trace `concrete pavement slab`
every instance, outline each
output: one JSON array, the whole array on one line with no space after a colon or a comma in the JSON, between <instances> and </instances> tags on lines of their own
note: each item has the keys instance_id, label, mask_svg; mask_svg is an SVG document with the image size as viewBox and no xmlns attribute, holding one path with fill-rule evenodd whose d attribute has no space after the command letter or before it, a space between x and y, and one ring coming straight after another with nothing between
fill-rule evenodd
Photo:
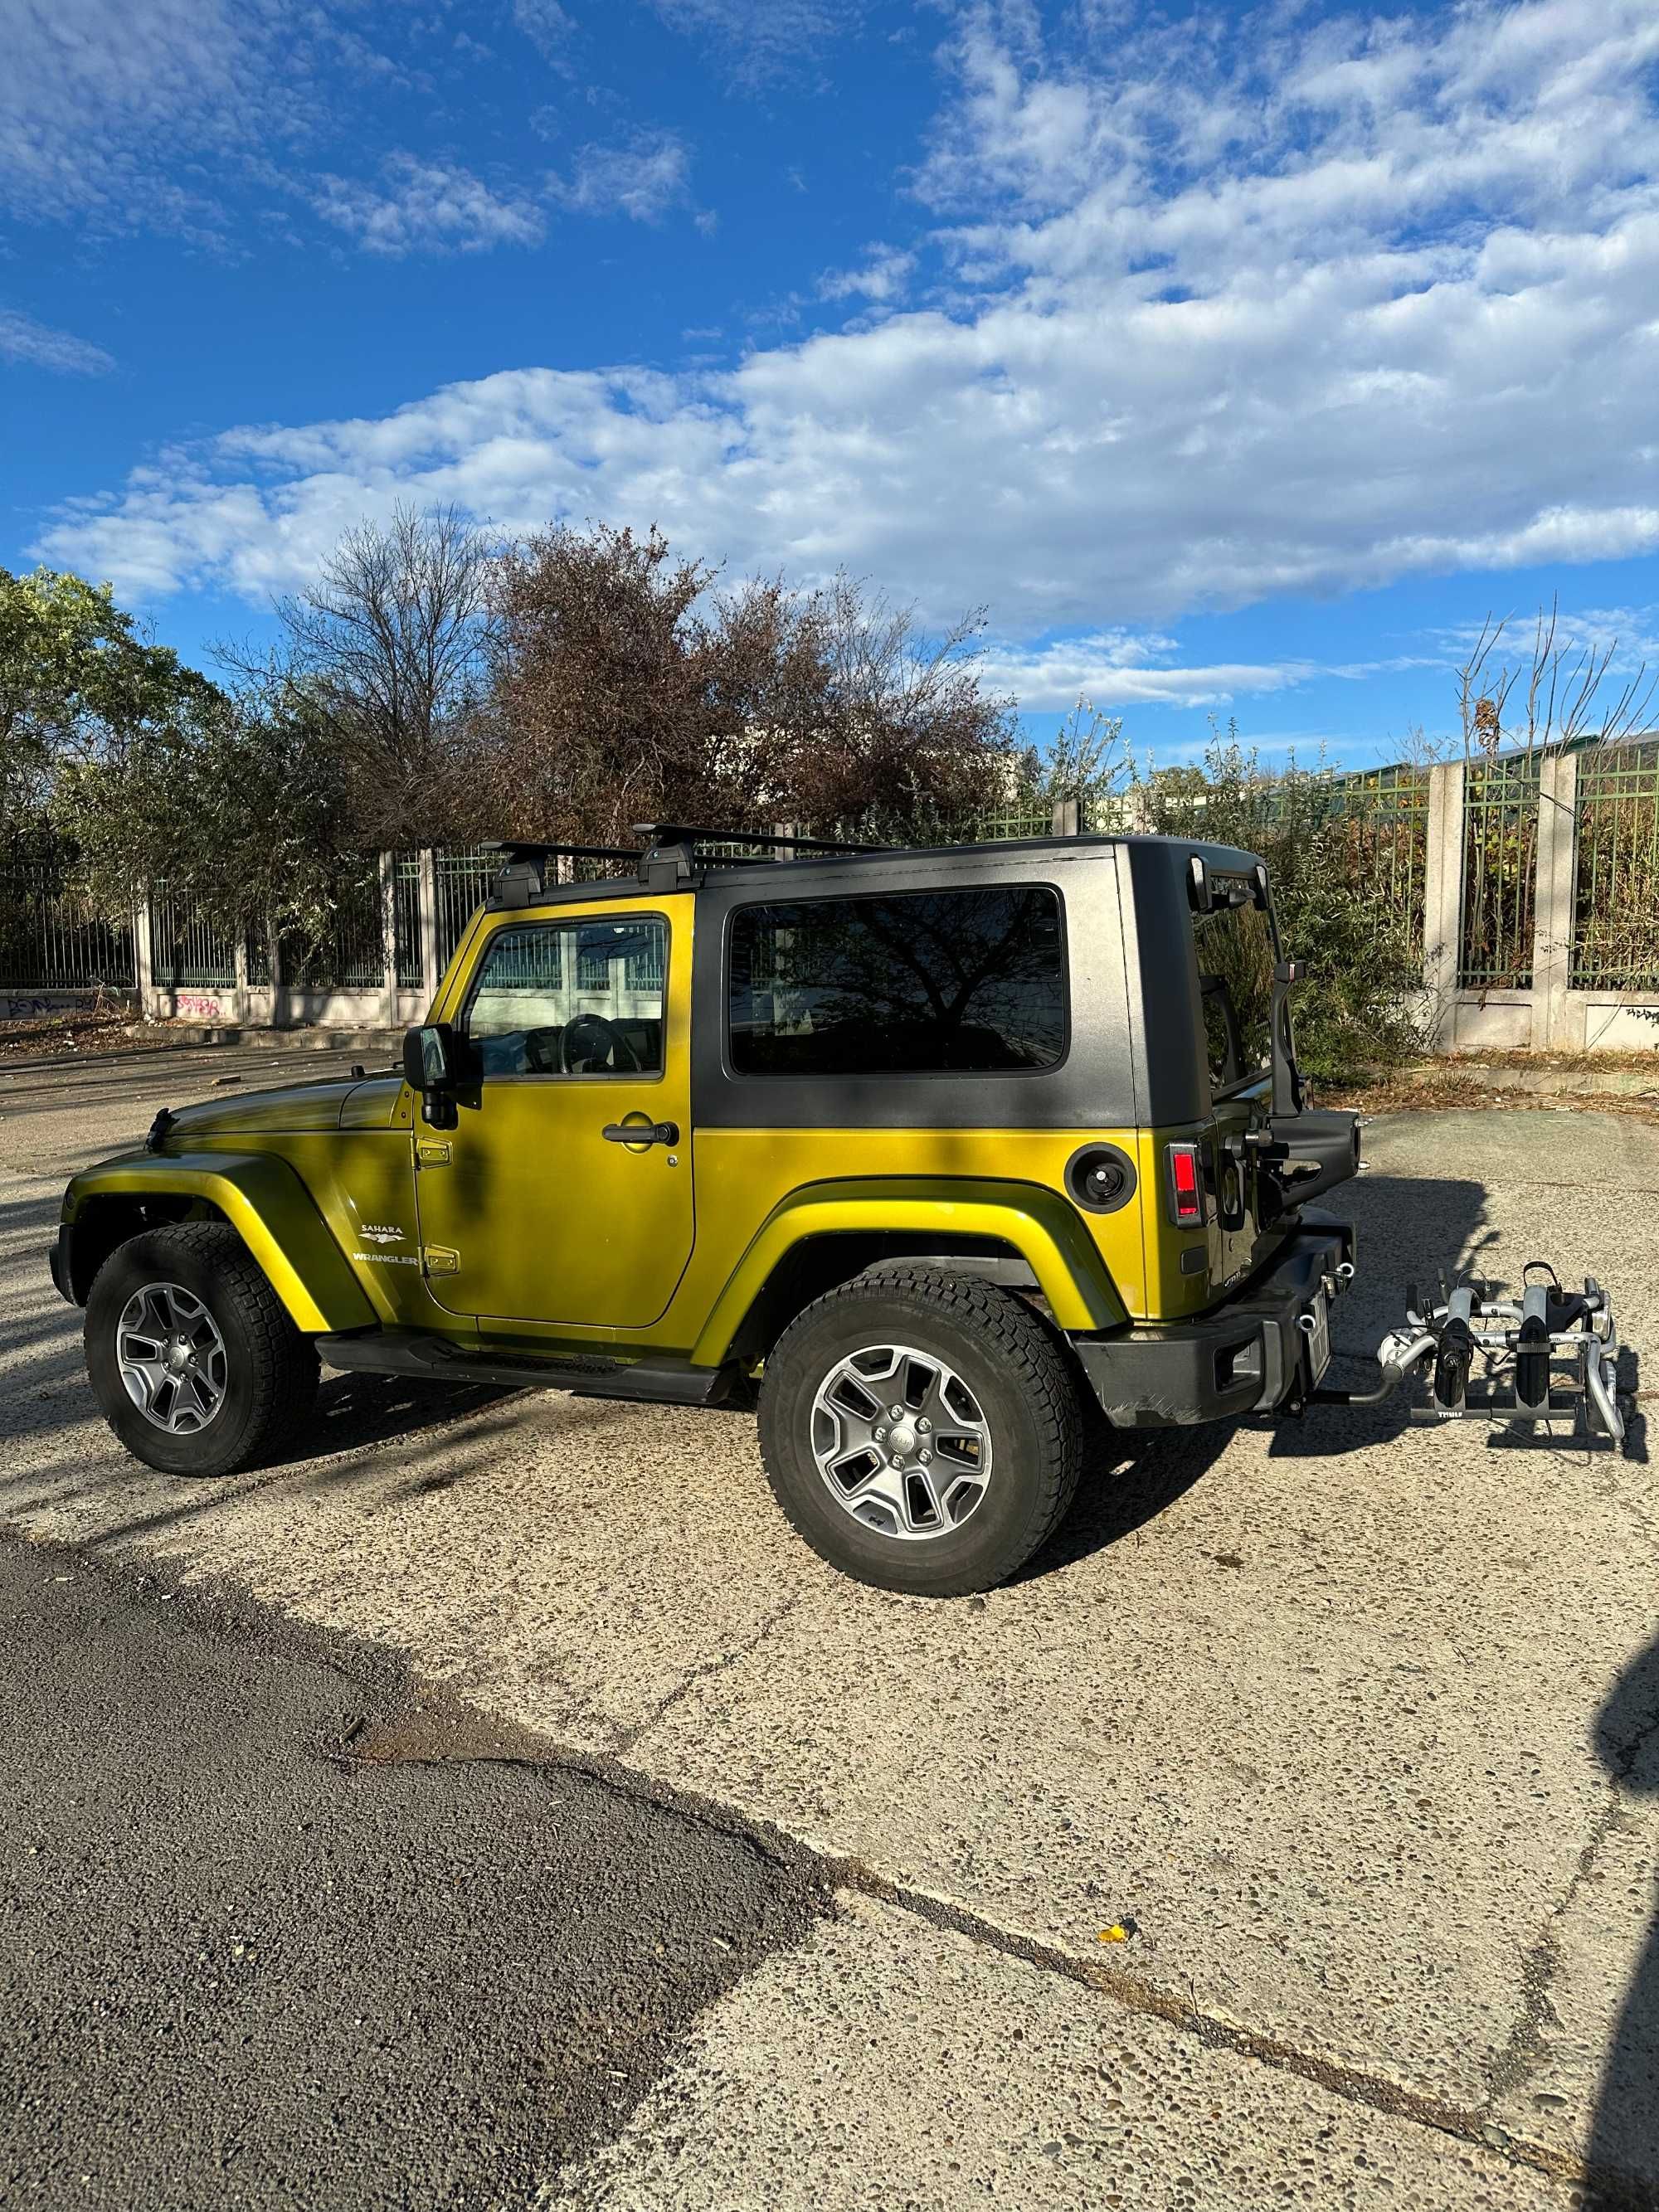
<instances>
[{"instance_id":1,"label":"concrete pavement slab","mask_svg":"<svg viewBox=\"0 0 1659 2212\"><path fill-rule=\"evenodd\" d=\"M1135 2212L1195 2212L1195 2207L1300 2205L1356 2212L1562 2212L1577 2192L1488 2148L1356 2104L1158 2022L1133 2017L1043 1972L861 1899L841 1899L842 1916L790 1956L769 1963L705 2014L683 2057L646 2099L619 2139L550 2183L538 2202L550 2212L728 2212L731 2206L765 2204L780 2212L945 2212L994 2202L1036 2212L1133 2206Z\"/></svg>"}]
</instances>

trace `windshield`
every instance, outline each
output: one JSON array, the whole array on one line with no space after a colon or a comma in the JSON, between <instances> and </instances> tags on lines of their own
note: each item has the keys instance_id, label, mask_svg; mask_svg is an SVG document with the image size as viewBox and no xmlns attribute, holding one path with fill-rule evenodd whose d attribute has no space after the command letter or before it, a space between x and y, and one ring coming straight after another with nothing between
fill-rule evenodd
<instances>
[{"instance_id":1,"label":"windshield","mask_svg":"<svg viewBox=\"0 0 1659 2212\"><path fill-rule=\"evenodd\" d=\"M1212 879L1218 901L1242 896L1247 902L1219 904L1211 913L1194 915L1198 966L1212 1091L1218 1095L1257 1078L1271 1066L1271 1016L1275 948L1270 915L1255 902L1254 884L1218 875Z\"/></svg>"}]
</instances>

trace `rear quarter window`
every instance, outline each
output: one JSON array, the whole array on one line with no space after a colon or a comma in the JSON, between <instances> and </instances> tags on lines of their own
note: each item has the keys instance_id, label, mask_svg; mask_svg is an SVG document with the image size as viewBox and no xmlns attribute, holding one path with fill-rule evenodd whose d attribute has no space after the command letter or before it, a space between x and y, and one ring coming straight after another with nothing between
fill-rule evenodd
<instances>
[{"instance_id":1,"label":"rear quarter window","mask_svg":"<svg viewBox=\"0 0 1659 2212\"><path fill-rule=\"evenodd\" d=\"M1271 1066L1271 1008L1276 950L1269 913L1255 901L1254 887L1239 881L1246 902L1220 906L1208 914L1194 914L1194 930L1208 1068L1212 1095L1218 1095L1253 1080ZM1224 893L1231 886L1231 878L1217 878L1217 887Z\"/></svg>"},{"instance_id":2,"label":"rear quarter window","mask_svg":"<svg viewBox=\"0 0 1659 2212\"><path fill-rule=\"evenodd\" d=\"M1067 1026L1065 944L1060 897L1048 886L990 885L983 888L750 905L736 910L730 926L727 977L727 1049L732 1071L750 1077L1003 1073L1052 1069L1065 1057Z\"/></svg>"}]
</instances>

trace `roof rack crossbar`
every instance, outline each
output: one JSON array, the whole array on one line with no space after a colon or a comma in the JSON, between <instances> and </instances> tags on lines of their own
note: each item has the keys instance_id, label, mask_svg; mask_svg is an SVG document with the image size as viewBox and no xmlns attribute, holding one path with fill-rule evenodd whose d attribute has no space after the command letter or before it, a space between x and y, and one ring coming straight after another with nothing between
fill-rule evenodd
<instances>
[{"instance_id":1,"label":"roof rack crossbar","mask_svg":"<svg viewBox=\"0 0 1659 2212\"><path fill-rule=\"evenodd\" d=\"M763 834L737 829L666 823L634 825L637 834L659 846L710 841L744 844L767 851L784 850L848 854L872 853L890 849L876 844L848 840L829 840L801 836Z\"/></svg>"},{"instance_id":2,"label":"roof rack crossbar","mask_svg":"<svg viewBox=\"0 0 1659 2212\"><path fill-rule=\"evenodd\" d=\"M572 858L636 861L639 857L638 848L515 840L493 841L481 849L500 852L507 862L544 858L552 855Z\"/></svg>"}]
</instances>

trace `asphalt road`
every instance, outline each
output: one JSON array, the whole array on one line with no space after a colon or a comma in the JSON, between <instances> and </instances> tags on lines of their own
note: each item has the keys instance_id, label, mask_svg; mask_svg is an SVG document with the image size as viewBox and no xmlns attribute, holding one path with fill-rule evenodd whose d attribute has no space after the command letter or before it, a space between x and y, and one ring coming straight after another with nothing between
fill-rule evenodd
<instances>
[{"instance_id":1,"label":"asphalt road","mask_svg":"<svg viewBox=\"0 0 1659 2212\"><path fill-rule=\"evenodd\" d=\"M0 1545L0 1862L8 1875L0 1939L1 2203L114 2206L478 2207L526 2201L541 2177L623 2119L695 2014L777 1948L799 1942L825 1905L802 1857L549 1758L548 1747L416 1691L404 1666L372 1650L173 1585L155 1573L12 1540Z\"/></svg>"},{"instance_id":2,"label":"asphalt road","mask_svg":"<svg viewBox=\"0 0 1659 2212\"><path fill-rule=\"evenodd\" d=\"M53 1297L42 1261L67 1172L140 1134L159 1103L207 1094L216 1071L274 1081L319 1065L307 1055L211 1054L0 1083L0 1520L31 1539L247 1595L294 1624L402 1654L415 1681L651 1786L769 1824L821 1856L837 1905L669 2035L632 2116L574 2156L544 2142L532 2194L507 2186L502 2205L952 2212L982 2202L1237 2211L1278 2200L1364 2209L1568 2208L1593 2184L1659 2206L1659 1527L1644 1420L1623 1460L1566 1436L1519 1448L1479 1428L1412 1429L1397 1407L1126 1442L1102 1455L1062 1534L1016 1583L981 1601L930 1606L846 1583L796 1542L773 1509L745 1417L329 1378L308 1458L223 1484L168 1481L122 1457L88 1399L74 1316ZM1536 1254L1611 1285L1630 1343L1659 1358L1659 1133L1613 1115L1513 1110L1393 1116L1367 1133L1373 1171L1352 1188L1362 1276L1336 1315L1337 1343L1360 1356L1398 1313L1407 1281L1465 1261L1502 1277Z\"/></svg>"}]
</instances>

